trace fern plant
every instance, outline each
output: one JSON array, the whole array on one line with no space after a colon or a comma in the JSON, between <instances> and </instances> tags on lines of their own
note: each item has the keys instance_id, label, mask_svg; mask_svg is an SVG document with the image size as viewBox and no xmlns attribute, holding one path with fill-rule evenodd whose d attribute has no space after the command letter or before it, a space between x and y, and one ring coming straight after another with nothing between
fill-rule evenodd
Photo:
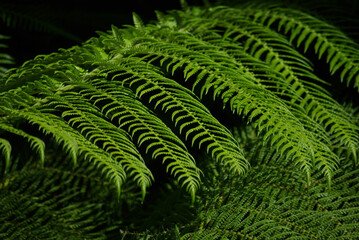
<instances>
[{"instance_id":1,"label":"fern plant","mask_svg":"<svg viewBox=\"0 0 359 240\"><path fill-rule=\"evenodd\" d=\"M359 49L357 44L336 27L310 13L272 3L252 2L234 6L189 7L183 1L183 11L175 10L166 14L157 12L158 21L146 25L137 14L133 14L134 26L115 27L77 46L48 55L40 56L7 73L0 82L0 148L2 152L0 194L5 206L0 218L2 236L17 239L20 235L31 238L29 229L38 229L39 238L51 238L57 235L57 229L65 228L69 238L176 239L237 239L288 238L357 239L357 174L359 135L357 104L359 81ZM332 85L351 93L346 99L337 98ZM183 198L179 207L169 212L163 205L164 199L172 206ZM145 219L158 215L157 225ZM45 227L40 226L46 219L50 219ZM185 190L189 196L183 196L181 189ZM164 211L172 217L165 217Z\"/></svg>"}]
</instances>

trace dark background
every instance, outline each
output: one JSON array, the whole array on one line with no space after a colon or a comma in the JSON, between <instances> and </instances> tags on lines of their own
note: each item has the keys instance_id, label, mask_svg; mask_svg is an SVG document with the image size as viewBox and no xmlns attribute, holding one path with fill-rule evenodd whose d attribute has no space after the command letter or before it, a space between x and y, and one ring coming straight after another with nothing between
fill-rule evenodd
<instances>
[{"instance_id":1,"label":"dark background","mask_svg":"<svg viewBox=\"0 0 359 240\"><path fill-rule=\"evenodd\" d=\"M60 48L67 48L97 36L96 31L106 31L110 29L112 24L118 27L128 24L132 24L132 13L135 12L147 23L156 19L155 10L164 11L175 9L181 9L180 0L119 0L115 1L101 0L93 1L75 0L71 1L67 0L36 0L32 1L26 0L0 0L0 34L10 36L12 39L0 41L8 45L7 53L14 57L16 66L20 65L25 61L33 58L39 54L48 54L55 51ZM353 27L359 24L353 23L353 19L358 18L359 0L287 0L283 2L290 3L295 2L302 6L324 11L326 16L336 24ZM331 14L332 9L334 11L341 11L343 19L348 17L352 18L350 23L343 23L343 20L337 22L335 14ZM214 3L238 3L241 1L229 0L207 0L207 2ZM203 0L186 0L191 5L203 5ZM347 33L355 35L357 34L356 30L349 29Z\"/></svg>"},{"instance_id":2,"label":"dark background","mask_svg":"<svg viewBox=\"0 0 359 240\"><path fill-rule=\"evenodd\" d=\"M142 0L114 1L103 0L93 1L84 1L80 0L68 1L60 1L38 0L34 1L6 0L0 0L0 13L2 13L0 20L0 34L12 37L4 42L10 47L5 51L15 58L16 66L29 59L33 58L39 54L47 54L55 51L59 48L67 48L80 43L92 37L97 36L96 31L106 31L110 29L112 24L119 27L126 24L132 24L132 13L135 12L144 20L148 21L156 19L154 10L166 11L172 9L180 9L180 5L179 0L159 1Z\"/></svg>"}]
</instances>

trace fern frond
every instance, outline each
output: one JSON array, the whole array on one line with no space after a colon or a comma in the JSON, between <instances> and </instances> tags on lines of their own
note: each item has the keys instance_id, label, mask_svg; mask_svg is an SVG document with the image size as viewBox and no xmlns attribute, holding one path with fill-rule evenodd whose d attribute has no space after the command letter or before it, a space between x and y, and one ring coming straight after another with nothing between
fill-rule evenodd
<instances>
[{"instance_id":1,"label":"fern frond","mask_svg":"<svg viewBox=\"0 0 359 240\"><path fill-rule=\"evenodd\" d=\"M134 50L134 54L145 55L149 62L158 61L166 67L167 71L172 72L181 69L186 79L192 79L189 77L194 76L194 83L191 85L194 92L196 87L200 88L200 97L213 89L213 95L214 99L219 96L222 99L224 107L227 103L233 112L237 112L237 114L246 116L251 121L256 119L255 123L260 132L266 130L265 142L271 139L271 143L279 152L295 159L296 164L301 165L303 169L307 174L309 179L312 160L312 155L318 146L321 150L317 151L327 152L324 157L318 158L318 166L322 164L327 165L323 170L329 177L337 161L337 157L328 151L327 147L321 148L321 144L313 143L309 140L307 135L298 136L305 131L303 125L289 110L285 103L259 84L249 75L233 63L230 55L226 61L224 55L217 54L221 57L221 61L212 58L210 51L203 53L202 52L212 48L204 43L195 50L190 49L196 43L196 39L187 34L175 33L177 35L172 39L185 38L189 38L190 46L182 45L171 42L168 43L154 39L139 40L139 47ZM298 154L294 157L291 155L295 152ZM170 32L165 32L164 35L170 35ZM281 116L287 116L286 120ZM282 123L277 125L273 122ZM280 129L274 126L281 126ZM266 102L261 100L266 98ZM329 161L327 156L331 156ZM227 67L226 64L232 64Z\"/></svg>"},{"instance_id":2,"label":"fern frond","mask_svg":"<svg viewBox=\"0 0 359 240\"><path fill-rule=\"evenodd\" d=\"M92 105L87 104L81 96L76 93L69 92L60 96L52 96L48 98L52 100L50 104L52 106L56 109L65 109L61 111L61 117L65 119L72 127L76 129L87 139L97 146L112 159L109 162L110 178L116 179L116 183L119 189L125 179L126 174L124 170L128 171L136 180L145 195L146 189L150 184L153 177L149 169L145 166L144 161L129 137L125 132L92 112L99 111L94 109ZM112 173L111 168L115 165L114 176ZM116 165L123 165L123 170L121 166L116 167Z\"/></svg>"},{"instance_id":3,"label":"fern frond","mask_svg":"<svg viewBox=\"0 0 359 240\"><path fill-rule=\"evenodd\" d=\"M259 22L268 26L277 25L275 26L279 31L283 31L285 35L288 35L289 40L297 45L297 47L302 46L304 47L304 51L306 51L310 48L314 50L319 60L325 53L326 61L329 65L330 74L333 74L339 71L340 77L342 81L357 88L359 87L359 72L358 63L359 59L358 44L349 38L338 29L331 25L302 11L278 7L272 7L263 5L262 7L256 6L256 10L254 12L249 9L245 10L245 14L254 18L254 20Z\"/></svg>"},{"instance_id":4,"label":"fern frond","mask_svg":"<svg viewBox=\"0 0 359 240\"><path fill-rule=\"evenodd\" d=\"M321 86L324 81L318 78L314 73L310 62L294 49L284 37L264 27L254 24L244 17L241 10L230 8L220 7L189 21L190 30L197 32L196 28L202 28L207 25L209 29L224 28L223 33L229 41L228 43L217 37L208 41L212 42L215 41L216 46L236 58L239 63L236 65L244 65L248 68L247 72L251 73L257 80L277 95L284 99L287 105L292 105L292 110L300 112L296 116L300 118L303 114L308 115L315 121L323 125L325 129L330 128L328 132L334 139L339 136L343 140L340 144L349 150L353 155L356 162L356 150L359 143L358 127L354 125L352 117L344 110L342 106L333 99L328 91ZM252 59L256 59L265 63L260 64ZM262 74L263 70L268 74ZM273 75L279 76L274 78ZM227 16L224 18L220 16Z\"/></svg>"},{"instance_id":5,"label":"fern frond","mask_svg":"<svg viewBox=\"0 0 359 240\"><path fill-rule=\"evenodd\" d=\"M107 83L106 81L99 79L92 81L93 87L85 86L81 93L84 96L89 98L95 105L99 106L100 111L109 119L113 121L117 121L120 128L124 128L131 134L132 138L138 142L139 146L145 145L146 152L150 152L155 159L162 159L167 165L167 170L179 180L185 177L187 181L181 181L186 187L193 197L199 183L199 170L195 165L193 157L186 151L186 147L178 137L174 135L170 129L166 126L141 103L137 100L131 91L119 85Z\"/></svg>"},{"instance_id":6,"label":"fern frond","mask_svg":"<svg viewBox=\"0 0 359 240\"><path fill-rule=\"evenodd\" d=\"M184 136L186 140L190 139L192 146L196 145L200 148L203 146L207 148L207 152L211 153L212 157L218 161L228 165L229 169L240 174L245 172L248 168L248 164L240 148L227 129L222 125L211 114L207 108L196 99L192 92L170 79L165 77L158 71L151 69L147 63L134 58L127 58L107 66L110 69L116 69L116 71L123 71L123 73L114 75L112 82L118 82L118 84L123 84L131 86L136 86L134 91L139 98L148 99L149 104L154 102L154 108L159 108L166 113L170 113L172 122ZM127 75L131 77L121 77Z\"/></svg>"},{"instance_id":7,"label":"fern frond","mask_svg":"<svg viewBox=\"0 0 359 240\"><path fill-rule=\"evenodd\" d=\"M53 163L43 168L27 166L20 171L15 171L10 173L0 181L0 202L2 206L0 213L0 238L5 239L55 239L60 238L83 239L105 239L107 231L111 230L111 226L107 222L110 216L105 212L100 210L105 207L105 204L100 202L101 196L105 197L104 193L95 192L98 187L107 185L101 183L102 178L96 179L90 169L84 165L80 168L70 170L56 166ZM86 199L89 194L94 195L98 197L97 202ZM86 174L82 171L87 168ZM60 161L65 162L62 158Z\"/></svg>"},{"instance_id":8,"label":"fern frond","mask_svg":"<svg viewBox=\"0 0 359 240\"><path fill-rule=\"evenodd\" d=\"M242 5L237 8L221 7L202 9L189 7L185 12L175 11L168 17L158 14L159 22L153 25L146 24L134 13L134 26L121 29L113 26L112 30L75 47L29 61L22 66L7 73L0 83L1 119L2 133L19 135L29 140L31 147L43 153L44 144L40 144L41 138L48 134L56 145L63 145L63 149L76 161L84 157L102 166L107 175L119 189L128 175L142 190L143 195L153 179L152 174L141 155L142 150L152 159L160 160L170 174L194 196L200 184L200 171L196 164L196 160L189 152L185 144L205 148L212 158L232 171L243 175L248 169L249 164L238 142L224 125L210 113L212 101L217 103L256 128L256 133L266 146L271 146L270 154L285 162L290 162L304 172L309 183L310 176L318 171L326 176L330 186L334 173L341 165L340 159L349 151L353 155L345 161L356 162L359 140L359 128L350 114L331 95L328 84L317 76L314 64L300 52L313 46L319 57L326 53L329 67L333 73L340 72L351 83L357 74L356 67L357 63L355 50L349 39L329 26L319 30L321 22L306 14L290 11L283 19L284 10L273 4L268 11L273 13L273 17L267 16L263 7ZM19 127L19 122L33 126L36 137ZM8 144L3 141L1 146L4 153L8 157ZM269 28L278 24L279 31ZM311 36L304 25L314 32ZM353 52L353 57L345 56ZM11 140L1 136L11 144ZM297 19L292 23L291 16ZM333 39L328 38L332 32Z\"/></svg>"},{"instance_id":9,"label":"fern frond","mask_svg":"<svg viewBox=\"0 0 359 240\"><path fill-rule=\"evenodd\" d=\"M10 116L26 119L31 124L36 125L46 134L51 134L56 143L63 144L64 149L66 149L71 157L75 165L77 164L78 149L76 140L73 138L57 124L54 123L51 118L45 113L41 113L39 110L26 106L25 109L19 110L4 107L0 108Z\"/></svg>"},{"instance_id":10,"label":"fern frond","mask_svg":"<svg viewBox=\"0 0 359 240\"><path fill-rule=\"evenodd\" d=\"M347 172L337 171L334 187L331 192L326 191L326 185L319 180L317 173L313 176L309 187L302 178L301 173L290 167L277 163L275 158L266 155L267 151L261 144L254 147L254 155L248 156L259 165L252 166L248 173L249 182L225 181L226 177L215 179L222 187L216 188L216 184L210 183L208 190L212 194L220 192L215 198L209 198L199 214L201 221L195 225L195 231L183 235L181 239L221 239L225 237L229 239L265 239L269 238L280 239L300 238L301 239L355 238L359 235L354 225L357 225L359 209L357 205L358 196L357 192L357 180L351 177L357 174L357 170ZM235 188L230 188L226 191L222 191L227 184L234 184ZM264 153L261 158L259 152Z\"/></svg>"},{"instance_id":11,"label":"fern frond","mask_svg":"<svg viewBox=\"0 0 359 240\"><path fill-rule=\"evenodd\" d=\"M5 167L4 171L6 174L9 170L11 158L11 154L12 148L10 142L6 139L0 138L0 148L2 152L2 155L5 159Z\"/></svg>"},{"instance_id":12,"label":"fern frond","mask_svg":"<svg viewBox=\"0 0 359 240\"><path fill-rule=\"evenodd\" d=\"M0 43L0 50L1 48L0 57L0 76L3 76L8 69L8 66L10 66L14 64L14 60L13 59L9 54L5 53L3 53L3 49L9 48L8 47L6 44ZM5 40L3 39L7 39L10 37L5 36L0 34L0 41Z\"/></svg>"},{"instance_id":13,"label":"fern frond","mask_svg":"<svg viewBox=\"0 0 359 240\"><path fill-rule=\"evenodd\" d=\"M141 18L138 14L134 13L133 14L133 19L134 25L137 29L141 29L140 30L144 28L145 24L143 22Z\"/></svg>"},{"instance_id":14,"label":"fern frond","mask_svg":"<svg viewBox=\"0 0 359 240\"><path fill-rule=\"evenodd\" d=\"M81 45L28 61L21 67L8 71L0 80L0 204L0 238L16 239L22 236L45 238L154 239L358 239L359 207L357 157L359 146L359 132L357 100L342 104L332 84L358 88L359 66L357 44L333 26L305 12L283 8L283 4L253 2L235 7L191 7L182 1L185 10L164 14L157 12L158 22L146 25L137 14L133 14L134 25L103 32ZM318 64L327 66L329 75L324 79L318 69ZM43 165L23 161L29 155L30 160L39 156ZM156 169L160 164L172 178L163 181L164 171ZM182 196L182 191L176 188L179 184L190 194ZM236 120L224 119L227 114ZM71 159L75 166L68 167ZM112 194L115 189L120 196Z\"/></svg>"},{"instance_id":15,"label":"fern frond","mask_svg":"<svg viewBox=\"0 0 359 240\"><path fill-rule=\"evenodd\" d=\"M36 151L39 157L39 159L42 165L44 164L45 156L45 143L39 138L30 134L9 124L4 123L0 123L0 129L2 130L21 137L25 139L29 142L31 149Z\"/></svg>"}]
</instances>

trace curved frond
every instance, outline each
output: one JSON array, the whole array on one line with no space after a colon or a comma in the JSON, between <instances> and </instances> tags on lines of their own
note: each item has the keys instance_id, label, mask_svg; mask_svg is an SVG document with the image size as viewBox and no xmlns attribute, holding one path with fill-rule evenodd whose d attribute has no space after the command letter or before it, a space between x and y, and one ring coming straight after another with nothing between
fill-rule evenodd
<instances>
[{"instance_id":1,"label":"curved frond","mask_svg":"<svg viewBox=\"0 0 359 240\"><path fill-rule=\"evenodd\" d=\"M12 148L10 142L8 140L1 138L0 139L0 148L2 152L2 154L5 159L5 169L4 171L5 173L8 172L10 165L11 158L11 154Z\"/></svg>"},{"instance_id":2,"label":"curved frond","mask_svg":"<svg viewBox=\"0 0 359 240\"><path fill-rule=\"evenodd\" d=\"M4 123L0 123L0 129L9 133L14 134L21 137L25 139L29 142L31 149L36 151L39 157L39 159L42 165L44 164L45 156L45 143L41 139L13 126L9 124Z\"/></svg>"},{"instance_id":3,"label":"curved frond","mask_svg":"<svg viewBox=\"0 0 359 240\"><path fill-rule=\"evenodd\" d=\"M337 28L302 11L280 7L274 7L263 5L259 7L257 5L254 11L250 8L246 9L245 14L254 18L254 20L266 25L267 26L275 26L279 31L283 31L285 35L288 35L289 40L298 46L304 46L304 51L306 51L310 48L313 49L319 59L325 55L326 61L329 65L330 73L333 74L339 71L340 77L342 81L357 88L359 87L359 71L358 64L359 58L358 44L356 43L344 34Z\"/></svg>"},{"instance_id":4,"label":"curved frond","mask_svg":"<svg viewBox=\"0 0 359 240\"><path fill-rule=\"evenodd\" d=\"M231 114L237 119L229 124L237 127L254 126L254 133L271 158L276 159L275 167L283 164L305 174L307 185L312 182L311 177L325 176L330 187L338 171L356 166L358 161L359 137L359 126L353 112L337 99L332 88L337 76L342 79L334 84L346 83L348 88L359 88L359 62L358 45L334 26L303 11L285 8L280 4L254 2L233 7L190 7L183 1L184 11L173 11L168 14L157 13L158 22L146 25L137 14L133 14L134 25L121 28L113 26L110 31L101 33L83 44L48 55L39 56L20 67L6 72L0 80L0 148L5 164L4 172L9 172L11 163L22 156L13 150L26 139L30 146L19 149L44 161L48 156L44 146L59 148L77 164L86 160L101 170L119 191L127 180L141 189L143 198L156 177L151 168L153 160L161 163L178 184L184 187L194 200L200 186L201 166L205 169L213 160L228 170L235 178L246 179L246 173L251 169L245 147L245 140L235 138L226 125L221 113ZM320 215L302 215L283 206L261 201L262 197L253 192L235 202L241 202L243 214L235 225L243 229L247 223L259 228L252 235L278 233L278 237L291 237L298 228L317 236L303 225L294 226L290 220L280 221L276 212L274 219L252 222L259 216L268 216L277 208L304 221ZM329 74L326 80L317 69L318 62L326 66ZM278 197L286 191L280 191L272 194L278 201L288 201L289 206L298 202ZM197 154L197 148L211 156L203 160ZM226 215L216 216L212 218L218 218L219 224L232 216ZM280 235L280 228L292 230ZM283 225L272 227L277 220ZM258 189L265 194L271 194L264 189ZM242 237L251 236L241 231ZM266 210L259 213L257 209Z\"/></svg>"},{"instance_id":5,"label":"curved frond","mask_svg":"<svg viewBox=\"0 0 359 240\"><path fill-rule=\"evenodd\" d=\"M112 64L107 68L122 72L114 75L112 82L117 82L117 84L123 84L131 86L136 86L134 91L139 98L148 99L149 104L153 102L156 108L160 108L165 113L170 114L171 120L178 129L180 134L184 135L185 140L190 140L192 146L197 145L200 149L203 145L214 159L225 164L233 171L242 174L247 170L248 164L240 148L229 131L215 119L209 111L194 95L194 94L171 79L165 77L159 72L151 68L149 64L138 59L127 58L123 60L115 63L113 68ZM129 75L128 78L123 76Z\"/></svg>"},{"instance_id":6,"label":"curved frond","mask_svg":"<svg viewBox=\"0 0 359 240\"><path fill-rule=\"evenodd\" d=\"M194 92L198 87L200 92L200 97L212 91L214 100L218 97L222 99L224 107L228 104L232 111L244 116L255 123L261 133L264 129L266 133L264 140L270 142L277 150L291 158L306 172L309 178L312 166L312 160L315 152L317 159L318 166L323 166L323 170L329 179L338 161L337 157L326 147L320 144L312 142L305 133L304 127L300 121L295 117L286 104L257 82L253 77L242 69L232 60L232 56L228 55L228 59L225 58L226 54L218 54L213 57L213 47L203 42L201 45L195 46L197 40L188 34L176 33L172 33L176 35L172 39L181 39L182 46L173 42L165 42L153 38L139 39L138 48L134 49L134 54L141 55L145 55L149 62L158 61L169 71L173 73L178 69L183 72L186 82L193 76L193 80L192 88ZM164 31L164 36L170 36L171 32ZM220 57L220 61L214 57ZM182 40L188 38L186 42Z\"/></svg>"},{"instance_id":7,"label":"curved frond","mask_svg":"<svg viewBox=\"0 0 359 240\"><path fill-rule=\"evenodd\" d=\"M167 164L167 171L174 175L179 180L185 178L182 182L193 197L199 183L199 170L196 166L193 157L189 154L181 140L159 119L154 115L143 104L137 100L132 92L123 87L99 80L97 81L93 80L93 87L85 87L81 92L82 95L89 98L96 105L101 109L101 111L107 118L117 122L119 127L126 129L137 142L139 146L145 145L146 152L151 153L152 157L156 159L160 159Z\"/></svg>"},{"instance_id":8,"label":"curved frond","mask_svg":"<svg viewBox=\"0 0 359 240\"><path fill-rule=\"evenodd\" d=\"M223 7L219 7L199 17L190 20L189 25L191 30L197 32L196 28L201 28L208 26L207 32L211 30L217 33L216 28L222 28L228 42L218 37L212 37L208 40L214 43L216 47L220 47L222 51L226 51L238 61L237 65L243 65L249 73L266 87L283 99L291 107L291 111L299 111L296 115L299 119L306 115L327 129L333 140L340 135L343 140L339 143L332 143L342 145L352 153L356 162L357 148L359 142L358 127L353 123L353 119L338 102L334 100L328 91L323 88L324 81L316 76L309 60L304 57L295 49L291 45L284 37L273 31L267 28L249 21L240 9L236 9ZM224 18L219 16L227 16Z\"/></svg>"}]
</instances>

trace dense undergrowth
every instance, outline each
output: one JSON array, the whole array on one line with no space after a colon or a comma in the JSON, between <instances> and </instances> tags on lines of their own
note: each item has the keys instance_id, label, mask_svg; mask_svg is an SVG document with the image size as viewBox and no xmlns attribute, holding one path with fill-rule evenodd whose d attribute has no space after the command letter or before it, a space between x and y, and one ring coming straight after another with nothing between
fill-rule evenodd
<instances>
[{"instance_id":1,"label":"dense undergrowth","mask_svg":"<svg viewBox=\"0 0 359 240\"><path fill-rule=\"evenodd\" d=\"M157 12L158 20L147 24L135 13L133 26L113 27L80 45L36 58L4 73L0 83L0 147L2 154L0 165L0 237L6 239L291 239L358 239L358 192L359 116L358 112L359 52L355 36L331 23L334 17L325 19L318 9L298 9L279 2L250 1L235 5L188 6L183 2L183 10L174 10L167 13Z\"/></svg>"}]
</instances>

